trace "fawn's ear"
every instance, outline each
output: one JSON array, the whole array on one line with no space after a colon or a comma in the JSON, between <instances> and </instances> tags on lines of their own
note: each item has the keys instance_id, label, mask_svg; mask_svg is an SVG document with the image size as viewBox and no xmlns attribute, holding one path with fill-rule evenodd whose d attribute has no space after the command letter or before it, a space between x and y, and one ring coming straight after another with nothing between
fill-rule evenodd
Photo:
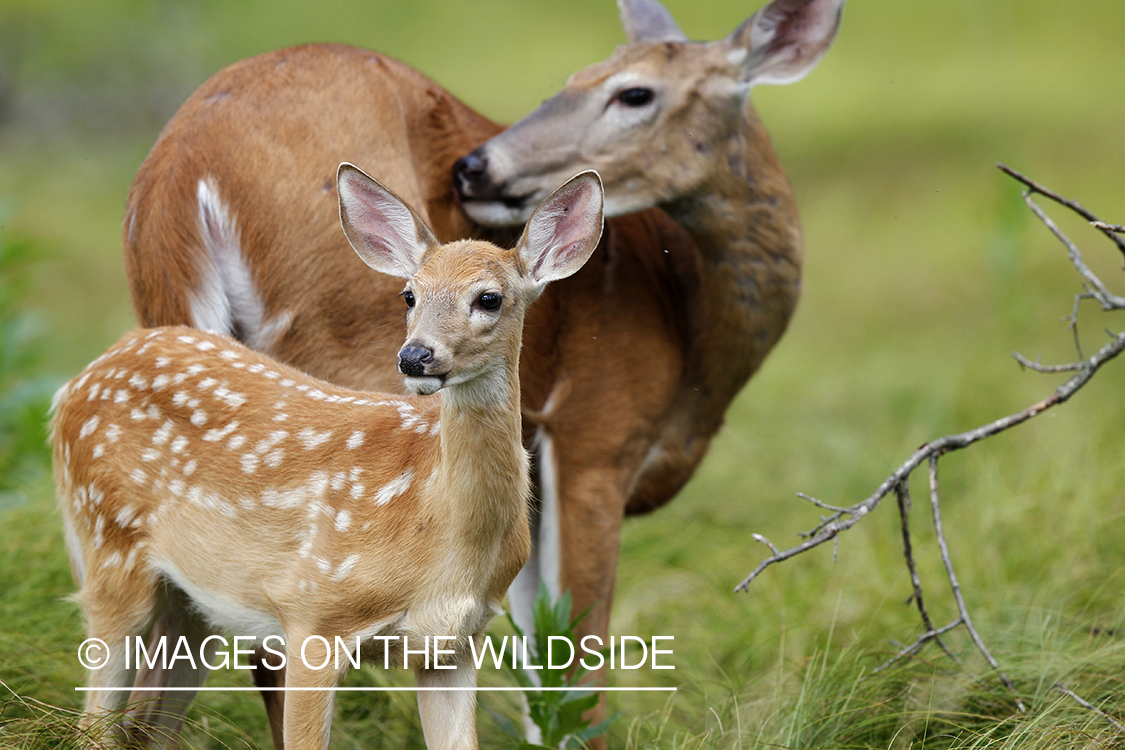
<instances>
[{"instance_id":1,"label":"fawn's ear","mask_svg":"<svg viewBox=\"0 0 1125 750\"><path fill-rule=\"evenodd\" d=\"M761 84L788 84L798 81L810 72L829 48L839 27L844 0L773 0L748 19L725 40L732 50L746 51L742 64L744 80L750 86Z\"/></svg>"},{"instance_id":2,"label":"fawn's ear","mask_svg":"<svg viewBox=\"0 0 1125 750\"><path fill-rule=\"evenodd\" d=\"M531 278L541 287L549 282L569 276L579 270L596 248L602 234L604 194L600 177L596 171L590 170L577 175L555 191L536 208L529 220L518 245L518 250Z\"/></svg>"},{"instance_id":3,"label":"fawn's ear","mask_svg":"<svg viewBox=\"0 0 1125 750\"><path fill-rule=\"evenodd\" d=\"M390 190L350 163L344 162L339 165L337 179L341 223L348 240L361 259L374 270L397 277L410 278L417 272L427 251L439 244L426 224L409 206Z\"/></svg>"}]
</instances>

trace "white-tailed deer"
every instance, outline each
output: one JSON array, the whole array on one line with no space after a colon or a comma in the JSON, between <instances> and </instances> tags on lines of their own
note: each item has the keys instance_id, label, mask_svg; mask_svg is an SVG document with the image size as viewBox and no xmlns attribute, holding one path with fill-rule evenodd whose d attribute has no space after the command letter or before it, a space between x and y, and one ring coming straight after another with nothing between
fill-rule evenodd
<instances>
[{"instance_id":1,"label":"white-tailed deer","mask_svg":"<svg viewBox=\"0 0 1125 750\"><path fill-rule=\"evenodd\" d=\"M602 228L602 193L596 173L583 173L552 194L533 215L513 251L475 240L439 245L421 219L398 198L350 164L339 171L340 214L348 238L366 263L383 274L406 279L407 339L396 359L413 397L346 390L299 372L220 335L174 327L129 333L57 394L52 436L56 478L69 552L91 636L108 645L108 665L90 673L87 720L124 702L134 682L128 644L157 624L169 652L184 638L197 659L211 633L282 638L289 647L284 686L292 689L285 703L283 744L292 750L327 748L333 703L331 691L350 664L336 660L324 644L361 642L370 653L389 636L407 637L419 686L458 690L419 692L418 703L429 748L475 748L475 674L467 640L483 631L530 552L528 456L523 443L518 366L525 311L548 283L576 272L596 248ZM140 721L177 730L191 695L159 693L161 686L200 686L209 671L182 656L149 687L158 698ZM449 638L444 669L422 659L424 638Z\"/></svg>"},{"instance_id":2,"label":"white-tailed deer","mask_svg":"<svg viewBox=\"0 0 1125 750\"><path fill-rule=\"evenodd\" d=\"M529 628L529 603L541 579L555 595L570 588L577 611L594 604L580 631L607 635L623 515L649 511L669 501L694 473L732 400L782 335L798 301L802 256L800 225L791 189L747 94L755 84L794 82L813 68L835 36L844 0L773 0L723 40L690 43L657 0L618 0L629 43L606 60L574 75L562 91L505 133L402 63L349 47L314 44L250 58L221 71L194 93L167 126L135 178L125 217L126 264L137 315L143 325L183 324L230 333L253 347L325 379L351 387L394 389L393 355L404 324L400 308L385 301L396 280L350 273L350 250L336 231L331 173L341 159L357 163L414 204L444 242L472 235L505 241L506 230L485 225L517 222L567 174L594 167L605 177L608 220L600 254L578 274L550 288L529 312L522 369L525 442L532 451L535 499L532 558L509 595L520 626Z\"/></svg>"}]
</instances>

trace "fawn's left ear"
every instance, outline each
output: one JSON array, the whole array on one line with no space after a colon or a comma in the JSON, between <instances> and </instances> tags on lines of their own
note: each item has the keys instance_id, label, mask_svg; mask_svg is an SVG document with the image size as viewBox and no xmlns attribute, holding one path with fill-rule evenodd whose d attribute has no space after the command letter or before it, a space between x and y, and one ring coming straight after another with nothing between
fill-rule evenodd
<instances>
[{"instance_id":1,"label":"fawn's left ear","mask_svg":"<svg viewBox=\"0 0 1125 750\"><path fill-rule=\"evenodd\" d=\"M426 224L409 206L390 190L350 163L344 162L339 165L337 179L341 223L348 240L362 260L376 271L404 278L411 278L420 267L425 253L439 244Z\"/></svg>"},{"instance_id":2,"label":"fawn's left ear","mask_svg":"<svg viewBox=\"0 0 1125 750\"><path fill-rule=\"evenodd\" d=\"M567 277L578 271L597 247L602 232L604 195L600 177L596 171L590 170L576 176L559 188L536 208L529 220L518 245L518 250L532 279L541 287L552 281Z\"/></svg>"}]
</instances>

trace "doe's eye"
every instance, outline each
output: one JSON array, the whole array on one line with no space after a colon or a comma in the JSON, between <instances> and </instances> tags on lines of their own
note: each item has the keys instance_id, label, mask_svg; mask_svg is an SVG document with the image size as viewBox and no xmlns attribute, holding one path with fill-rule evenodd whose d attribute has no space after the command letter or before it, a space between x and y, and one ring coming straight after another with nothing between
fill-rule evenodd
<instances>
[{"instance_id":1,"label":"doe's eye","mask_svg":"<svg viewBox=\"0 0 1125 750\"><path fill-rule=\"evenodd\" d=\"M402 296L408 308L413 308L415 305L415 299L414 294L410 291L404 291L401 296Z\"/></svg>"},{"instance_id":2,"label":"doe's eye","mask_svg":"<svg viewBox=\"0 0 1125 750\"><path fill-rule=\"evenodd\" d=\"M500 309L503 297L499 294L491 292L486 292L480 296L477 304L483 309L487 311L493 312Z\"/></svg>"},{"instance_id":3,"label":"doe's eye","mask_svg":"<svg viewBox=\"0 0 1125 750\"><path fill-rule=\"evenodd\" d=\"M644 106L653 100L654 96L654 90L644 87L634 87L625 89L617 94L617 100L626 106L635 107Z\"/></svg>"}]
</instances>

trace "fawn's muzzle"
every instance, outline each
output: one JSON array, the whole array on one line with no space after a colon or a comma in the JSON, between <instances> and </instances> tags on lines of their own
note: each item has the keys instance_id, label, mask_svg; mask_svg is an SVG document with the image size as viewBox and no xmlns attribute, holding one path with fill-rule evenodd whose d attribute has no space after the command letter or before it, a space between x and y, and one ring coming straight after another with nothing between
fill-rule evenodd
<instances>
[{"instance_id":1,"label":"fawn's muzzle","mask_svg":"<svg viewBox=\"0 0 1125 750\"><path fill-rule=\"evenodd\" d=\"M425 366L433 360L433 351L427 347L411 344L403 347L399 352L397 360L399 372L404 375L418 377L425 375Z\"/></svg>"}]
</instances>

